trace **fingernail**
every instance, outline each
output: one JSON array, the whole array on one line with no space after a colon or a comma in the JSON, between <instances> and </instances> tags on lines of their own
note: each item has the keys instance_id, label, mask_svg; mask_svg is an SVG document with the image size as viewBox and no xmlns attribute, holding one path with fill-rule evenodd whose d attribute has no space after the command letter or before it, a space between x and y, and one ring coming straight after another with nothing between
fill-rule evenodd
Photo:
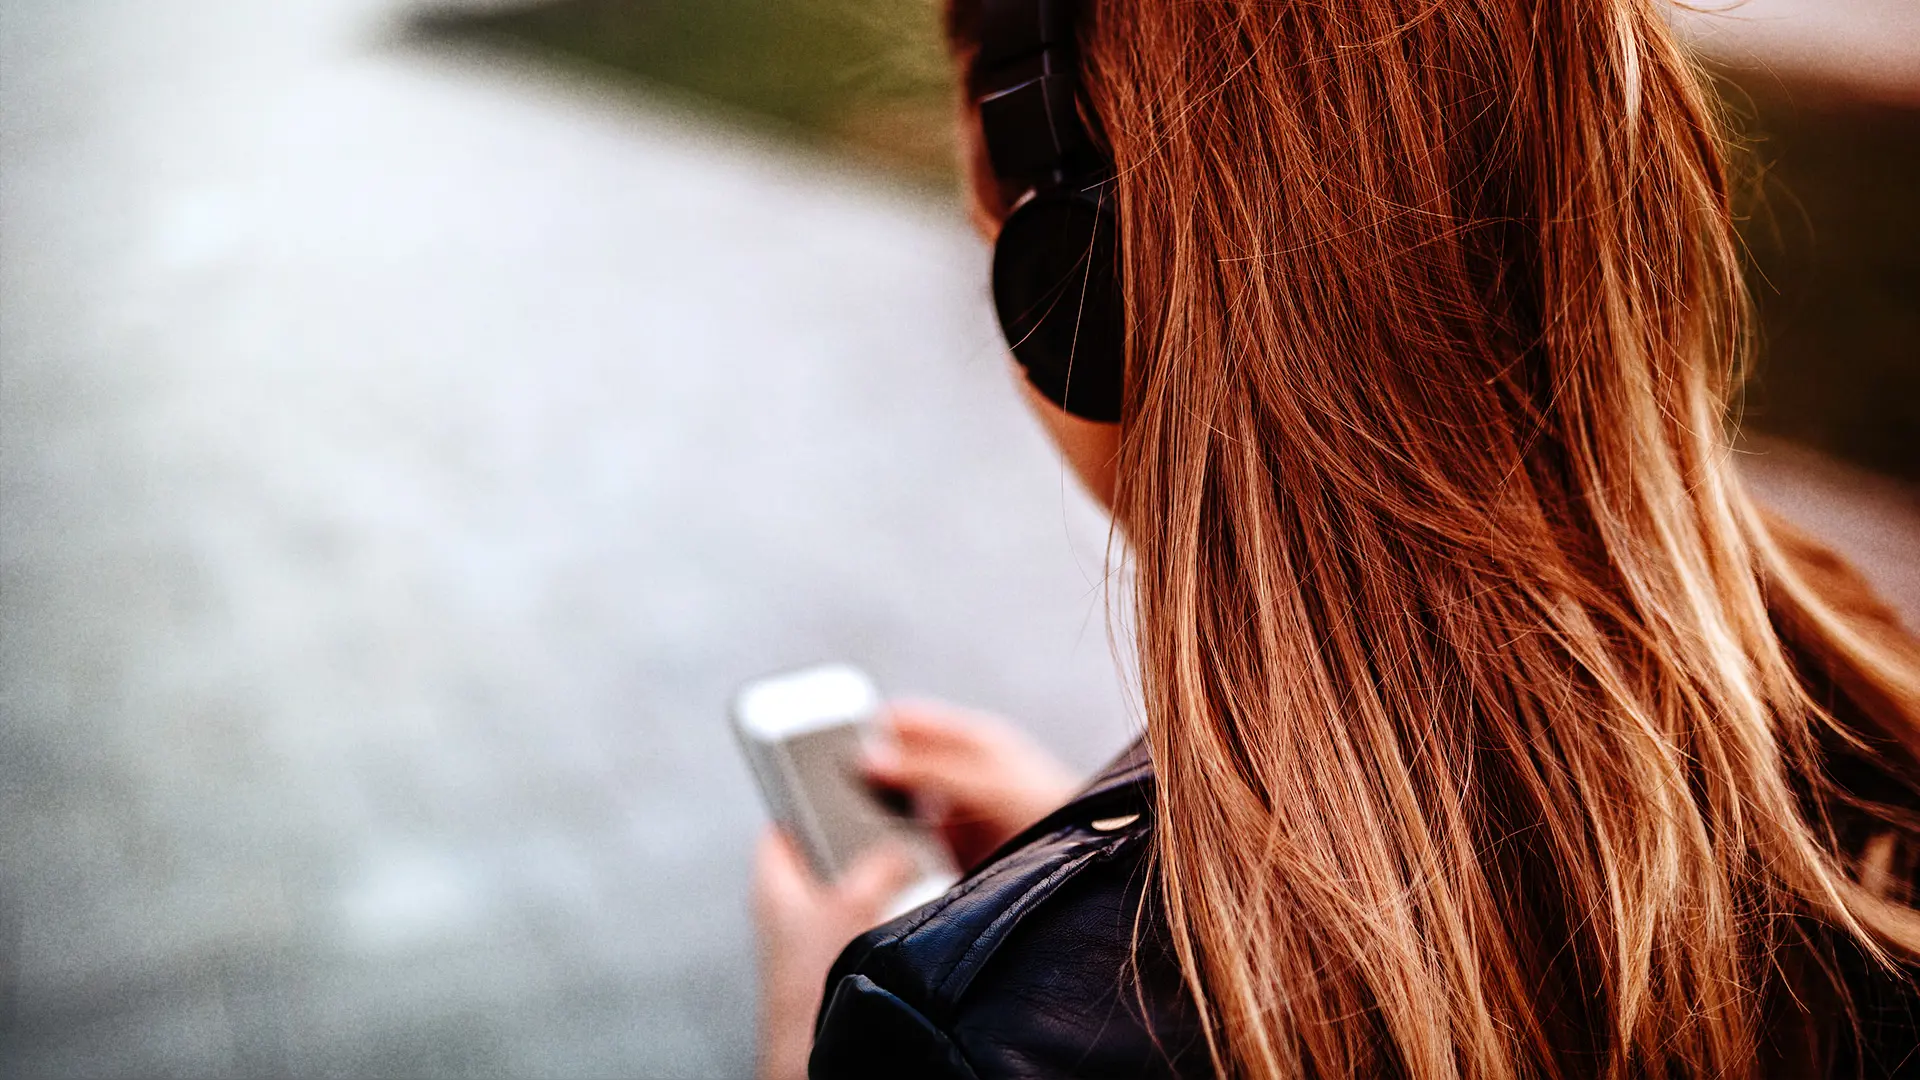
<instances>
[{"instance_id":1,"label":"fingernail","mask_svg":"<svg viewBox=\"0 0 1920 1080\"><path fill-rule=\"evenodd\" d=\"M871 771L891 772L896 770L900 760L898 752L889 744L877 740L868 743L862 747L861 758L862 764Z\"/></svg>"}]
</instances>

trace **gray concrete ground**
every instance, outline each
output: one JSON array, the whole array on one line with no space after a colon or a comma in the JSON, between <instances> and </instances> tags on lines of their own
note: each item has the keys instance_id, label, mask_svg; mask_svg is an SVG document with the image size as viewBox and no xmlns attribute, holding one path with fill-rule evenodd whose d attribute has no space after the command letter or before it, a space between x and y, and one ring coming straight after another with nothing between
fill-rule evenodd
<instances>
[{"instance_id":1,"label":"gray concrete ground","mask_svg":"<svg viewBox=\"0 0 1920 1080\"><path fill-rule=\"evenodd\" d=\"M0 399L5 611L0 740L0 963L9 985L0 1072L25 1075L741 1075L752 1011L743 865L762 810L721 718L726 695L744 677L800 661L852 657L897 690L947 694L1024 717L1085 767L1125 740L1125 715L1099 609L1104 522L1070 487L1009 389L982 297L983 254L952 211L675 109L613 100L555 77L473 58L390 48L381 4L81 4L52 0L4 11L4 396Z\"/></svg>"},{"instance_id":2,"label":"gray concrete ground","mask_svg":"<svg viewBox=\"0 0 1920 1080\"><path fill-rule=\"evenodd\" d=\"M752 1004L743 865L762 812L721 720L725 696L744 677L801 661L846 657L865 663L891 688L946 695L1021 717L1072 762L1088 768L1126 740L1128 714L1101 618L1105 527L1017 407L983 301L984 256L953 211L663 102L625 100L495 59L396 48L381 0L211 0L175 5L19 0L0 9L0 606L0 1076L742 1076ZM1754 462L1769 494L1867 559L1913 613L1920 608L1913 495L1775 450Z\"/></svg>"}]
</instances>

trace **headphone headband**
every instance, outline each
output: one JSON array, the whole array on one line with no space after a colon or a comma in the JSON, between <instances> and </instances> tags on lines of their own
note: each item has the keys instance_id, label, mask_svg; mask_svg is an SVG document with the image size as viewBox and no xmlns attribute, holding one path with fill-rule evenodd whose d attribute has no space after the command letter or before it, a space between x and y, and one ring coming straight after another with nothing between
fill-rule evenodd
<instances>
[{"instance_id":1,"label":"headphone headband","mask_svg":"<svg viewBox=\"0 0 1920 1080\"><path fill-rule=\"evenodd\" d=\"M1078 81L1074 26L1075 4L1070 0L983 0L980 12L979 49L974 61L974 83L989 159L1002 181L1032 186L1063 182L1070 174L1088 168L1097 160L1093 142L1077 110Z\"/></svg>"},{"instance_id":2,"label":"headphone headband","mask_svg":"<svg viewBox=\"0 0 1920 1080\"><path fill-rule=\"evenodd\" d=\"M1118 252L1108 179L1110 171L1079 112L1075 4L1070 0L981 0L978 39L971 80L988 158L1001 185L1025 191L1001 225L993 259L993 295L1003 334L1034 388L1070 413L1091 420L1113 423L1121 418L1124 376L1122 300L1117 284Z\"/></svg>"},{"instance_id":3,"label":"headphone headband","mask_svg":"<svg viewBox=\"0 0 1920 1080\"><path fill-rule=\"evenodd\" d=\"M1063 45L1071 47L1075 40L1075 3L1071 0L981 0L977 38L979 61L989 66L999 66L1049 46Z\"/></svg>"}]
</instances>

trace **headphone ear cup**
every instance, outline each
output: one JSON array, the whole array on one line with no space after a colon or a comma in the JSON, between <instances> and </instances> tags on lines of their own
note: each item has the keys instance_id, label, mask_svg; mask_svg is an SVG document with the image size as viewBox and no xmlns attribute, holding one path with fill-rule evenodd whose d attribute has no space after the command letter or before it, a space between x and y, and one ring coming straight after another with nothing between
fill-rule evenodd
<instances>
[{"instance_id":1,"label":"headphone ear cup","mask_svg":"<svg viewBox=\"0 0 1920 1080\"><path fill-rule=\"evenodd\" d=\"M1014 355L1035 389L1073 415L1100 422L1119 422L1124 389L1123 318L1119 286L1117 235L1113 211L1096 187L1093 191L1058 188L1040 191L1018 205L1003 224L995 245L992 272L993 294L1001 326Z\"/></svg>"}]
</instances>

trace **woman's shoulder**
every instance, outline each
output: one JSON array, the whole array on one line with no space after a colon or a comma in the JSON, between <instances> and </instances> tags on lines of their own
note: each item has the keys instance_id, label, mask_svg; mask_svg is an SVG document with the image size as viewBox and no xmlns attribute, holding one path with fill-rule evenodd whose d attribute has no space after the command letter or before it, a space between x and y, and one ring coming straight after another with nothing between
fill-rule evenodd
<instances>
[{"instance_id":1,"label":"woman's shoulder","mask_svg":"<svg viewBox=\"0 0 1920 1080\"><path fill-rule=\"evenodd\" d=\"M1137 747L1110 766L1076 798L1020 835L939 900L856 939L841 956L829 977L810 1067L814 1078L867 1076L1037 1077L1091 1075L1168 1076L1209 1075L1207 1050L1154 910L1151 863L1152 773Z\"/></svg>"}]
</instances>

